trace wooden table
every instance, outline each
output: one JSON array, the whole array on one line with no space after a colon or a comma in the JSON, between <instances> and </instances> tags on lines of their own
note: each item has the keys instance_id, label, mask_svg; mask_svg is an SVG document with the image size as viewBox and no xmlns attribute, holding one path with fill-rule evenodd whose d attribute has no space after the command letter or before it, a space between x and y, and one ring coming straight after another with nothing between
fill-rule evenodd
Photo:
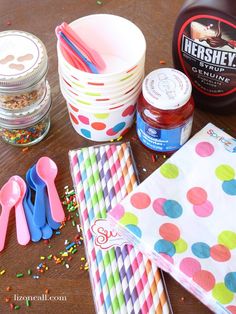
<instances>
[{"instance_id":1,"label":"wooden table","mask_svg":"<svg viewBox=\"0 0 236 314\"><path fill-rule=\"evenodd\" d=\"M1 0L0 11L0 31L15 29L31 32L40 38L45 43L49 57L49 68L48 79L52 89L53 107L51 114L51 129L49 135L40 143L30 148L27 152L23 152L21 148L14 147L0 142L0 187L14 174L24 177L28 168L38 160L41 156L46 155L55 160L59 169L59 174L56 181L59 193L63 194L64 186L68 185L73 187L69 170L68 151L79 147L91 145L92 143L77 135L70 124L65 102L60 92L58 81L55 27L65 21L69 22L83 16L95 13L110 13L123 16L137 24L143 32L147 41L146 73L160 66L159 61L163 59L167 61L167 66L172 66L171 42L173 25L183 0L103 0L101 5L94 0L74 0L66 1L58 0L28 1ZM27 275L27 270L31 268L35 274L41 256L47 256L51 254L57 254L64 249L64 239L72 240L76 233L76 229L69 223L61 231L61 235L54 235L50 242L51 248L42 241L38 243L32 243L24 247L17 244L14 218L12 214L9 225L5 251L0 254L0 271L5 269L6 273L0 277L0 313L9 313L9 304L5 302L5 297L11 297L11 302L21 306L19 313L74 313L87 314L94 313L94 306L88 271L80 270L81 260L85 255L83 247L80 247L78 252L70 263L69 269L62 265L57 265L51 261L46 261L50 269L37 280ZM206 314L211 312L186 291L168 275L164 274L174 313ZM161 156L156 163L151 163L151 153L141 147L140 143L131 139L135 134L134 127L125 138L126 141L130 139L141 180L143 180L155 170L164 160ZM236 115L224 116L207 113L196 109L194 121L193 133L199 130L208 122L212 122L218 126L229 130L232 136L236 137ZM15 300L20 296L39 296L45 293L45 288L50 290L49 296L66 297L66 301L34 301L28 309L23 301ZM22 272L26 275L22 278L16 278L16 274ZM11 286L12 290L7 293L6 286Z\"/></svg>"}]
</instances>

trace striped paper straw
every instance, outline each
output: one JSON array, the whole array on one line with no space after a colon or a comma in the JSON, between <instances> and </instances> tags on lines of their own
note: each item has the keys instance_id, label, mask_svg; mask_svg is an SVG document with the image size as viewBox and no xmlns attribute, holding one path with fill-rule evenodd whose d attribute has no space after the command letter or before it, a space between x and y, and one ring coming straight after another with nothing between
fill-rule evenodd
<instances>
[{"instance_id":1,"label":"striped paper straw","mask_svg":"<svg viewBox=\"0 0 236 314\"><path fill-rule=\"evenodd\" d=\"M100 174L102 185L104 189L105 196L108 212L111 208L112 204L116 205L115 192L114 186L115 185L111 184L112 180L111 173L108 162L104 146L101 146L97 153L98 163ZM134 313L139 313L141 308L140 307L137 290L135 284L134 279L127 250L124 245L122 249L118 247L115 248L116 253L119 264L122 259L123 267L127 278L122 278L129 283L128 289L125 290L125 295L127 298L131 298L132 302L133 308ZM127 303L129 304L129 300Z\"/></svg>"},{"instance_id":2,"label":"striped paper straw","mask_svg":"<svg viewBox=\"0 0 236 314\"><path fill-rule=\"evenodd\" d=\"M123 314L169 314L170 311L165 292L165 287L162 282L160 273L157 267L153 264L135 248L130 245L125 245L121 248L117 247L106 252L102 251L95 246L90 229L91 225L96 218L105 218L108 211L119 203L122 198L132 191L138 184L135 171L132 162L132 158L130 148L125 142L123 144L100 146L78 150L78 155L81 166L76 165L76 159L72 163L72 170L81 209L81 219L83 223L85 235L85 242L88 252L88 259L90 263L90 275L94 288L94 298L97 305L98 314ZM70 152L71 161L76 156L76 152Z\"/></svg>"},{"instance_id":3,"label":"striped paper straw","mask_svg":"<svg viewBox=\"0 0 236 314\"><path fill-rule=\"evenodd\" d=\"M115 258L114 250L108 250L107 252L101 251L103 258L103 260L99 262L104 263L105 269L107 275L108 285L111 295L113 311L116 313L120 313L125 305L122 288L119 279L119 272L117 268L117 264ZM87 148L83 148L82 153L84 157L84 163L86 171L88 184L93 208L95 218L104 218L105 216L101 214L105 209L105 214L106 212L105 205L103 200L102 189L96 191L96 184L99 180L99 174L96 168L94 174L91 163L91 157ZM96 162L92 164L96 166Z\"/></svg>"},{"instance_id":4,"label":"striped paper straw","mask_svg":"<svg viewBox=\"0 0 236 314\"><path fill-rule=\"evenodd\" d=\"M115 291L113 287L114 286L112 282L112 272L110 268L105 265L109 263L106 257L104 259L104 252L98 249L97 248L95 258L97 262L101 283L102 281L102 289L104 286L106 292L105 296L109 295L111 303L110 304L108 303L112 310L112 313L115 313L119 305ZM96 217L95 218L94 207L94 201L91 197L89 184L84 161L83 153L84 152L80 151L78 156L81 175L83 181L84 193L86 199L86 203L88 207L88 212L89 224L91 227L91 225ZM108 289L107 287L108 284Z\"/></svg>"},{"instance_id":5,"label":"striped paper straw","mask_svg":"<svg viewBox=\"0 0 236 314\"><path fill-rule=\"evenodd\" d=\"M80 213L81 221L83 224L83 230L85 234L86 246L88 254L89 267L92 280L95 291L94 296L97 296L94 299L97 304L97 308L99 308L102 313L106 313L113 314L111 306L111 299L107 283L106 278L103 279L101 275L105 272L104 271L101 266L99 267L96 257L99 250L94 246L93 239L90 229L90 224L88 211L87 206L89 205L89 201L86 198L84 192L83 179L80 171L76 152L72 151L70 154L71 162L73 165L72 172L73 170L73 176L77 193L78 200L80 205Z\"/></svg>"},{"instance_id":6,"label":"striped paper straw","mask_svg":"<svg viewBox=\"0 0 236 314\"><path fill-rule=\"evenodd\" d=\"M133 260L132 267L134 267L135 271L134 270L135 276L137 276L138 278L137 274L139 274L138 282L138 286L140 286L140 294L144 295L145 302L143 304L143 311L146 312L150 313L154 311L153 303L147 302L151 300L148 298L149 294L147 282L147 278L145 270L144 265L142 262L142 260L138 260L137 257L141 255L136 256L135 251L135 249L131 246L130 245L129 252L130 255ZM118 182L119 188L119 194L118 192L116 196L117 198L116 200L118 204L125 196L126 196L127 192L124 185L122 187L122 181L118 179L123 176L120 161L119 159L117 150L123 148L121 147L116 147L115 145L111 145L109 150L108 148L107 151L108 157L112 162L112 167L114 167L113 179L117 181L114 182ZM135 266L138 265L138 267Z\"/></svg>"},{"instance_id":7,"label":"striped paper straw","mask_svg":"<svg viewBox=\"0 0 236 314\"><path fill-rule=\"evenodd\" d=\"M166 314L169 313L169 308L163 284L161 278L159 269L155 266L147 259L135 249L136 253L136 256L138 256L141 265L145 265L145 270L143 270L143 274L145 282L147 280L149 284L146 293L150 293L149 294L147 299L149 303L153 302L155 313L161 314L160 313ZM130 159L130 154L129 149L126 143L121 144L121 149L119 149L118 154L122 167L124 177L129 181L126 181L127 192L129 193L137 186L137 182L134 169L132 163Z\"/></svg>"},{"instance_id":8,"label":"striped paper straw","mask_svg":"<svg viewBox=\"0 0 236 314\"><path fill-rule=\"evenodd\" d=\"M131 313L133 309L133 305L129 288L129 283L126 275L126 271L125 267L121 253L121 249L118 247L115 248L115 253L118 266L120 274L120 278L124 294L127 310L128 313ZM109 210L111 205L110 204L110 200L104 173L100 153L98 148L96 149L95 147L95 153L97 157L98 168L100 176L101 184L102 190L103 188L103 193L106 206L106 209Z\"/></svg>"}]
</instances>

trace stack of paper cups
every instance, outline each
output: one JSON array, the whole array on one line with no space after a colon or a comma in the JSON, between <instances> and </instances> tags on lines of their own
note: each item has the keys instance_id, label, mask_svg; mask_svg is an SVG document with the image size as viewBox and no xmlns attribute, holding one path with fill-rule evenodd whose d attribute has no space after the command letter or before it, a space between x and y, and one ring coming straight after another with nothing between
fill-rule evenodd
<instances>
[{"instance_id":1,"label":"stack of paper cups","mask_svg":"<svg viewBox=\"0 0 236 314\"><path fill-rule=\"evenodd\" d=\"M126 133L133 123L137 99L141 91L141 87L144 74L146 43L144 36L138 27L128 20L121 17L108 14L97 14L80 18L70 24L72 28L84 42L101 56L105 63L105 68L97 74L85 72L77 69L66 60L58 42L57 46L59 69L60 88L63 95L66 100L71 122L76 131L82 136L94 141L108 141L119 137Z\"/></svg>"}]
</instances>

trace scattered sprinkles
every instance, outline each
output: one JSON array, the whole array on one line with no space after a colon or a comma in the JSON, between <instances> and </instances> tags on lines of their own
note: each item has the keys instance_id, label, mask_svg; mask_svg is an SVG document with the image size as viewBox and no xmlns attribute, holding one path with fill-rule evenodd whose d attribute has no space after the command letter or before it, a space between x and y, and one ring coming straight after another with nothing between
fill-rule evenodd
<instances>
[{"instance_id":1,"label":"scattered sprinkles","mask_svg":"<svg viewBox=\"0 0 236 314\"><path fill-rule=\"evenodd\" d=\"M19 273L15 275L17 276L15 277L20 278L24 277L24 274L23 273Z\"/></svg>"},{"instance_id":2,"label":"scattered sprinkles","mask_svg":"<svg viewBox=\"0 0 236 314\"><path fill-rule=\"evenodd\" d=\"M27 152L29 149L29 147L24 147L22 150L22 152Z\"/></svg>"},{"instance_id":3,"label":"scattered sprinkles","mask_svg":"<svg viewBox=\"0 0 236 314\"><path fill-rule=\"evenodd\" d=\"M156 161L156 156L153 154L152 153L151 158L153 163L157 162Z\"/></svg>"},{"instance_id":4,"label":"scattered sprinkles","mask_svg":"<svg viewBox=\"0 0 236 314\"><path fill-rule=\"evenodd\" d=\"M61 229L65 227L69 220L73 227L77 227L77 233L73 239L66 239L63 241L64 245L64 248L56 254L52 253L47 254L39 256L39 262L36 266L34 271L33 269L29 268L25 273L33 279L38 280L45 273L49 270L49 266L52 262L56 265L60 265L65 268L69 270L71 266L70 263L73 259L73 258L79 250L79 247L83 245L82 229L77 220L78 220L79 215L77 211L78 209L78 204L76 198L75 191L70 189L66 185L64 195L60 198L62 198L62 203L64 207L67 214L65 220L61 224L60 228L55 233L57 236L61 235ZM6 296L4 300L8 303L11 311L16 310L20 310L22 306L11 303L11 296ZM87 261L85 257L80 257L80 270L88 271L89 267ZM51 249L52 247L49 240L44 240L47 249ZM16 278L23 278L25 272L20 272L16 274ZM32 303L28 299L24 302L26 307L30 307ZM12 290L12 286L8 286L4 289L8 292ZM5 269L0 270L0 275L4 275L6 271ZM44 294L49 294L49 289L45 288Z\"/></svg>"}]
</instances>

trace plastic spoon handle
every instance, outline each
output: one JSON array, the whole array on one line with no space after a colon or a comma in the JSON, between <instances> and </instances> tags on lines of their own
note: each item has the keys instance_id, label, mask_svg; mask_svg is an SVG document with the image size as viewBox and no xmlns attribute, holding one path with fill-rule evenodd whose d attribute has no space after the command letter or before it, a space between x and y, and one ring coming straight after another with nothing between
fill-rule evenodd
<instances>
[{"instance_id":1,"label":"plastic spoon handle","mask_svg":"<svg viewBox=\"0 0 236 314\"><path fill-rule=\"evenodd\" d=\"M60 36L59 34L60 28L58 27L57 26L55 32L60 44L60 48L63 55L67 62L73 66L74 67L83 71L87 72L88 70L85 64L82 62L81 61L76 54L73 54L71 50L66 44Z\"/></svg>"},{"instance_id":2,"label":"plastic spoon handle","mask_svg":"<svg viewBox=\"0 0 236 314\"><path fill-rule=\"evenodd\" d=\"M27 223L23 206L22 201L19 201L15 206L16 227L17 235L17 239L19 244L24 245L28 244L30 240L30 235Z\"/></svg>"},{"instance_id":3,"label":"plastic spoon handle","mask_svg":"<svg viewBox=\"0 0 236 314\"><path fill-rule=\"evenodd\" d=\"M31 240L34 242L38 242L42 237L42 233L39 227L38 227L34 224L33 217L33 207L30 206L32 206L31 199L29 202L29 194L27 190L26 195L23 201L23 204L25 211L26 218L28 225L31 237Z\"/></svg>"},{"instance_id":4,"label":"plastic spoon handle","mask_svg":"<svg viewBox=\"0 0 236 314\"><path fill-rule=\"evenodd\" d=\"M46 220L45 203L44 196L46 192L45 190L45 186L43 186L37 185L36 188L35 200L34 207L34 214L33 212L34 224L37 225L38 227L42 227L46 224Z\"/></svg>"},{"instance_id":5,"label":"plastic spoon handle","mask_svg":"<svg viewBox=\"0 0 236 314\"><path fill-rule=\"evenodd\" d=\"M64 40L60 37L59 37L62 50L63 50L63 54L66 59L66 56L69 60L66 61L70 63L76 68L85 72L91 72L91 70L87 67L85 63L83 63L81 59L77 56L75 52L71 50ZM71 62L69 61L70 59L71 61Z\"/></svg>"},{"instance_id":6,"label":"plastic spoon handle","mask_svg":"<svg viewBox=\"0 0 236 314\"><path fill-rule=\"evenodd\" d=\"M51 211L52 216L53 220L57 222L61 222L64 220L65 216L63 208L59 197L56 189L54 181L47 181L46 183L47 185L49 200Z\"/></svg>"},{"instance_id":7,"label":"plastic spoon handle","mask_svg":"<svg viewBox=\"0 0 236 314\"><path fill-rule=\"evenodd\" d=\"M53 231L51 227L47 224L44 224L46 225L41 228L42 234L42 238L45 239L50 239L52 237Z\"/></svg>"},{"instance_id":8,"label":"plastic spoon handle","mask_svg":"<svg viewBox=\"0 0 236 314\"><path fill-rule=\"evenodd\" d=\"M89 68L90 69L92 73L98 74L98 71L94 64L91 62L85 57L83 55L77 48L63 33L64 32L59 32L59 34L64 40L71 48L82 60Z\"/></svg>"},{"instance_id":9,"label":"plastic spoon handle","mask_svg":"<svg viewBox=\"0 0 236 314\"><path fill-rule=\"evenodd\" d=\"M6 236L8 223L9 220L10 210L9 208L2 206L2 212L0 218L0 252L4 249Z\"/></svg>"},{"instance_id":10,"label":"plastic spoon handle","mask_svg":"<svg viewBox=\"0 0 236 314\"><path fill-rule=\"evenodd\" d=\"M60 27L65 34L70 40L75 42L75 43L88 57L91 61L93 63L101 70L105 69L106 66L104 61L97 51L87 45L79 36L68 24L64 22Z\"/></svg>"},{"instance_id":11,"label":"plastic spoon handle","mask_svg":"<svg viewBox=\"0 0 236 314\"><path fill-rule=\"evenodd\" d=\"M61 224L58 222L54 221L52 216L48 197L46 194L45 199L46 215L48 225L53 229L56 230L60 227Z\"/></svg>"}]
</instances>

